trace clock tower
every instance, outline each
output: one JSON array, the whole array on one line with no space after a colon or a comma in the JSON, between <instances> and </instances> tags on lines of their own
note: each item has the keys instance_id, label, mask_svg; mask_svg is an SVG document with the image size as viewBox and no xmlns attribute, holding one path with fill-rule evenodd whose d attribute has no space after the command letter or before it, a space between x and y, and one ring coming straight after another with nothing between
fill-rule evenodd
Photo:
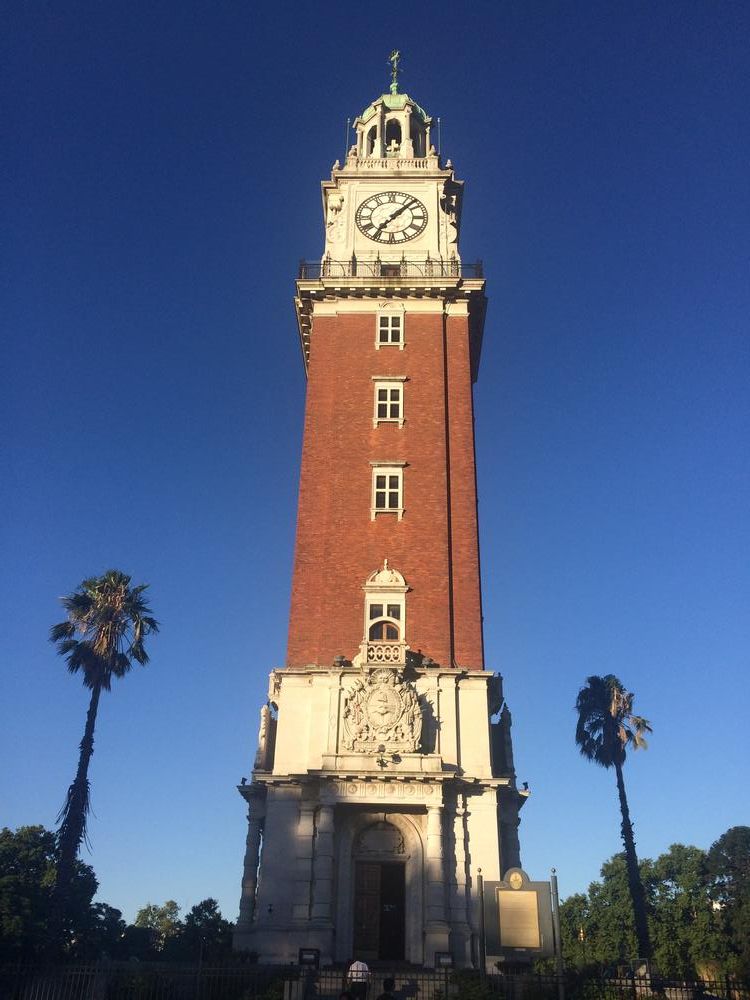
<instances>
[{"instance_id":1,"label":"clock tower","mask_svg":"<svg viewBox=\"0 0 750 1000\"><path fill-rule=\"evenodd\" d=\"M318 948L324 964L357 958L435 966L436 954L450 952L458 967L478 964L476 872L492 880L519 866L518 813L527 793L516 790L508 712L500 677L484 668L473 423L472 383L477 378L486 304L481 264L464 265L458 252L463 184L435 150L432 117L397 86L395 52L392 85L353 122L357 140L321 187L325 241L321 260L300 265L295 301L302 352L308 382L286 665L272 671L251 780L239 788L250 809L236 948L256 951L261 961L287 963L297 960L299 948Z\"/></svg>"}]
</instances>

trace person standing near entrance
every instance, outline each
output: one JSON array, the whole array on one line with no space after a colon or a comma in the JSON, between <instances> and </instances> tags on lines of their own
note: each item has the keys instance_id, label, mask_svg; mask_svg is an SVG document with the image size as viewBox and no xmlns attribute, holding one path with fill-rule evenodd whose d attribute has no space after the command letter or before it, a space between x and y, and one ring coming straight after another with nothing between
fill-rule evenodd
<instances>
[{"instance_id":1,"label":"person standing near entrance","mask_svg":"<svg viewBox=\"0 0 750 1000\"><path fill-rule=\"evenodd\" d=\"M369 976L369 968L365 962L355 959L351 964L347 974L350 990L355 1000L365 1000L367 993L367 987Z\"/></svg>"}]
</instances>

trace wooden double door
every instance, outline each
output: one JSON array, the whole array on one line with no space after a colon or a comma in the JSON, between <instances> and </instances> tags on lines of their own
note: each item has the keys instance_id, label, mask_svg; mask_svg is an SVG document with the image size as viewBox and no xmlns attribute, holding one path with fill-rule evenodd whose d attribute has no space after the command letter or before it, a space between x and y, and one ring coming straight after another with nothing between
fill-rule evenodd
<instances>
[{"instance_id":1,"label":"wooden double door","mask_svg":"<svg viewBox=\"0 0 750 1000\"><path fill-rule=\"evenodd\" d=\"M353 944L355 957L367 960L383 960L402 961L405 956L405 864L401 862L385 862L355 861L354 929Z\"/></svg>"}]
</instances>

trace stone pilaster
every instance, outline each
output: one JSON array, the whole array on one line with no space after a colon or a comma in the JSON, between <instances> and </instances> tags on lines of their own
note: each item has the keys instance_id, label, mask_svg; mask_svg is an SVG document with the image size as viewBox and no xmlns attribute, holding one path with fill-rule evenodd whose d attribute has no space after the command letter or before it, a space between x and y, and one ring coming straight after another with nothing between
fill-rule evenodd
<instances>
[{"instance_id":1,"label":"stone pilaster","mask_svg":"<svg viewBox=\"0 0 750 1000\"><path fill-rule=\"evenodd\" d=\"M471 931L468 904L467 850L464 797L459 793L453 812L453 840L455 868L451 882L450 911L451 937L451 951L457 966L470 966L472 962L471 953Z\"/></svg>"},{"instance_id":2,"label":"stone pilaster","mask_svg":"<svg viewBox=\"0 0 750 1000\"><path fill-rule=\"evenodd\" d=\"M314 920L330 921L332 917L333 875L333 851L334 829L333 807L329 805L321 805L318 811L317 817L313 864L313 895L312 916Z\"/></svg>"},{"instance_id":3,"label":"stone pilaster","mask_svg":"<svg viewBox=\"0 0 750 1000\"><path fill-rule=\"evenodd\" d=\"M253 920L255 913L257 882L257 874L259 861L262 826L262 819L255 814L252 805L248 811L248 829L244 859L242 886L238 924L244 928L249 928Z\"/></svg>"},{"instance_id":4,"label":"stone pilaster","mask_svg":"<svg viewBox=\"0 0 750 1000\"><path fill-rule=\"evenodd\" d=\"M294 884L294 894L292 908L292 916L294 920L308 920L310 916L311 890L313 851L314 817L315 807L313 803L304 802L300 804L296 836L296 850Z\"/></svg>"},{"instance_id":5,"label":"stone pilaster","mask_svg":"<svg viewBox=\"0 0 750 1000\"><path fill-rule=\"evenodd\" d=\"M449 950L449 928L446 920L445 873L442 825L443 821L443 805L430 805L427 810L426 854L425 859L426 891L425 950L425 965L433 965L435 952Z\"/></svg>"}]
</instances>

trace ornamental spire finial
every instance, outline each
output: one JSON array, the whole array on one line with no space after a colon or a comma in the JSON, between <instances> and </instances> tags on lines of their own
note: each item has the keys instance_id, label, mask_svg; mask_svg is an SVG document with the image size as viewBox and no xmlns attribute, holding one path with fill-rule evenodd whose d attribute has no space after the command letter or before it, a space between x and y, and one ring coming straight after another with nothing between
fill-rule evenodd
<instances>
[{"instance_id":1,"label":"ornamental spire finial","mask_svg":"<svg viewBox=\"0 0 750 1000\"><path fill-rule=\"evenodd\" d=\"M389 61L391 64L391 77L390 92L394 94L398 93L398 74L401 55L398 50L394 49L389 56Z\"/></svg>"}]
</instances>

